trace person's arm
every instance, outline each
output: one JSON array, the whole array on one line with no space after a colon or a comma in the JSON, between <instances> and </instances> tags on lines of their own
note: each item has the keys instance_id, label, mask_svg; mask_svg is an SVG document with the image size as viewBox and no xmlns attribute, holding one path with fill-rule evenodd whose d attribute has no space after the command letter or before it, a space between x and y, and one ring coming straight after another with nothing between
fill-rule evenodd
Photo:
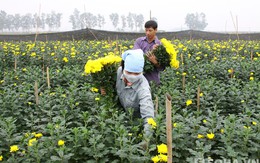
<instances>
[{"instance_id":1,"label":"person's arm","mask_svg":"<svg viewBox=\"0 0 260 163\"><path fill-rule=\"evenodd\" d=\"M146 136L148 137L152 134L151 129L151 128L147 122L147 119L150 118L154 118L154 107L150 90L147 88L148 89L144 89L140 90L139 95L140 114L141 116L144 120L144 131Z\"/></svg>"}]
</instances>

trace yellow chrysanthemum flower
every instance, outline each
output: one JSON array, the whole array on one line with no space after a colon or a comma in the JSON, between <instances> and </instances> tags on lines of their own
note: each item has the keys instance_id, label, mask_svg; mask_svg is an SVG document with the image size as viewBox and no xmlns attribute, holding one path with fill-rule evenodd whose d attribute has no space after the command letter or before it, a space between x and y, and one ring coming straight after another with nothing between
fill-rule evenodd
<instances>
[{"instance_id":1,"label":"yellow chrysanthemum flower","mask_svg":"<svg viewBox=\"0 0 260 163\"><path fill-rule=\"evenodd\" d=\"M35 57L36 55L35 51L34 53L33 51L31 54L31 57Z\"/></svg>"},{"instance_id":2,"label":"yellow chrysanthemum flower","mask_svg":"<svg viewBox=\"0 0 260 163\"><path fill-rule=\"evenodd\" d=\"M162 145L157 145L158 153L163 154L167 154L168 151L167 146L166 144L160 144Z\"/></svg>"},{"instance_id":3,"label":"yellow chrysanthemum flower","mask_svg":"<svg viewBox=\"0 0 260 163\"><path fill-rule=\"evenodd\" d=\"M30 139L28 143L28 146L31 146L37 142L36 138L32 138L34 139Z\"/></svg>"},{"instance_id":4,"label":"yellow chrysanthemum flower","mask_svg":"<svg viewBox=\"0 0 260 163\"><path fill-rule=\"evenodd\" d=\"M168 158L167 159L167 155L161 154L158 155L158 156L161 162L167 162Z\"/></svg>"},{"instance_id":5,"label":"yellow chrysanthemum flower","mask_svg":"<svg viewBox=\"0 0 260 163\"><path fill-rule=\"evenodd\" d=\"M67 63L69 61L67 57L63 57L63 61Z\"/></svg>"},{"instance_id":6,"label":"yellow chrysanthemum flower","mask_svg":"<svg viewBox=\"0 0 260 163\"><path fill-rule=\"evenodd\" d=\"M209 139L213 139L215 135L213 134L215 133L209 133L211 134L207 134L207 138Z\"/></svg>"},{"instance_id":7,"label":"yellow chrysanthemum flower","mask_svg":"<svg viewBox=\"0 0 260 163\"><path fill-rule=\"evenodd\" d=\"M158 163L160 160L161 159L157 156L153 156L155 157L151 157L153 158L151 159L154 163Z\"/></svg>"},{"instance_id":8,"label":"yellow chrysanthemum flower","mask_svg":"<svg viewBox=\"0 0 260 163\"><path fill-rule=\"evenodd\" d=\"M188 106L192 104L192 100L190 99L186 101L186 106Z\"/></svg>"},{"instance_id":9,"label":"yellow chrysanthemum flower","mask_svg":"<svg viewBox=\"0 0 260 163\"><path fill-rule=\"evenodd\" d=\"M58 146L63 146L65 143L65 141L61 140L58 141Z\"/></svg>"},{"instance_id":10,"label":"yellow chrysanthemum flower","mask_svg":"<svg viewBox=\"0 0 260 163\"><path fill-rule=\"evenodd\" d=\"M200 134L198 134L197 137L199 139L204 138L204 135Z\"/></svg>"},{"instance_id":11,"label":"yellow chrysanthemum flower","mask_svg":"<svg viewBox=\"0 0 260 163\"><path fill-rule=\"evenodd\" d=\"M0 156L0 161L4 160L3 159L3 156L1 154Z\"/></svg>"},{"instance_id":12,"label":"yellow chrysanthemum flower","mask_svg":"<svg viewBox=\"0 0 260 163\"><path fill-rule=\"evenodd\" d=\"M157 125L153 118L148 118L147 121L147 123L153 127L154 128L156 128Z\"/></svg>"},{"instance_id":13,"label":"yellow chrysanthemum flower","mask_svg":"<svg viewBox=\"0 0 260 163\"><path fill-rule=\"evenodd\" d=\"M35 135L36 138L41 138L43 136L42 133L38 133L36 134Z\"/></svg>"},{"instance_id":14,"label":"yellow chrysanthemum flower","mask_svg":"<svg viewBox=\"0 0 260 163\"><path fill-rule=\"evenodd\" d=\"M104 56L106 57L99 58L95 60L88 60L88 61L85 65L85 72L86 74L95 73L101 71L104 66L106 65L110 65L121 62L121 57L110 54L111 55Z\"/></svg>"},{"instance_id":15,"label":"yellow chrysanthemum flower","mask_svg":"<svg viewBox=\"0 0 260 163\"><path fill-rule=\"evenodd\" d=\"M251 127L249 126L242 126L246 129L251 129Z\"/></svg>"},{"instance_id":16,"label":"yellow chrysanthemum flower","mask_svg":"<svg viewBox=\"0 0 260 163\"><path fill-rule=\"evenodd\" d=\"M10 146L10 151L11 153L15 152L19 150L19 147L17 145L14 145Z\"/></svg>"},{"instance_id":17,"label":"yellow chrysanthemum flower","mask_svg":"<svg viewBox=\"0 0 260 163\"><path fill-rule=\"evenodd\" d=\"M92 87L91 90L93 92L98 92L100 90L98 88Z\"/></svg>"}]
</instances>

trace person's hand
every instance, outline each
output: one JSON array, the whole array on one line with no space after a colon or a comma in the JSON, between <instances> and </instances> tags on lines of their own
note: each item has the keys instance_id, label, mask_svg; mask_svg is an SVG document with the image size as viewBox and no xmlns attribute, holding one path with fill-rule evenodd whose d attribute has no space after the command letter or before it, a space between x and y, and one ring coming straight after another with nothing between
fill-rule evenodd
<instances>
[{"instance_id":1,"label":"person's hand","mask_svg":"<svg viewBox=\"0 0 260 163\"><path fill-rule=\"evenodd\" d=\"M150 51L146 53L146 55L148 59L151 63L157 67L159 67L160 66L155 55Z\"/></svg>"},{"instance_id":2,"label":"person's hand","mask_svg":"<svg viewBox=\"0 0 260 163\"><path fill-rule=\"evenodd\" d=\"M151 50L155 50L159 45L160 44L155 44L154 46L153 44L153 49Z\"/></svg>"},{"instance_id":3,"label":"person's hand","mask_svg":"<svg viewBox=\"0 0 260 163\"><path fill-rule=\"evenodd\" d=\"M102 96L106 95L106 91L104 87L101 87L100 90L101 95L104 95Z\"/></svg>"}]
</instances>

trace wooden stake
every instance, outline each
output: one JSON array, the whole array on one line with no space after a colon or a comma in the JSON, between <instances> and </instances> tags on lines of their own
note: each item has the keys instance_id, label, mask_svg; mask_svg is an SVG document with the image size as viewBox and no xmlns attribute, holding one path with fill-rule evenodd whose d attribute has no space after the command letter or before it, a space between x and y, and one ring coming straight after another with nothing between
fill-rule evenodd
<instances>
[{"instance_id":1,"label":"wooden stake","mask_svg":"<svg viewBox=\"0 0 260 163\"><path fill-rule=\"evenodd\" d=\"M166 94L166 128L167 144L167 148L168 152L167 155L167 163L172 163L172 114L171 112L172 108L171 104L172 98L167 92Z\"/></svg>"},{"instance_id":2,"label":"wooden stake","mask_svg":"<svg viewBox=\"0 0 260 163\"><path fill-rule=\"evenodd\" d=\"M183 53L181 53L181 63L183 66L184 61L183 57Z\"/></svg>"},{"instance_id":3,"label":"wooden stake","mask_svg":"<svg viewBox=\"0 0 260 163\"><path fill-rule=\"evenodd\" d=\"M39 103L38 89L38 84L36 80L35 83L35 88L34 86L35 94L34 92L35 96L36 105L40 104Z\"/></svg>"},{"instance_id":4,"label":"wooden stake","mask_svg":"<svg viewBox=\"0 0 260 163\"><path fill-rule=\"evenodd\" d=\"M199 113L200 110L200 86L198 86L197 91L197 109Z\"/></svg>"},{"instance_id":5,"label":"wooden stake","mask_svg":"<svg viewBox=\"0 0 260 163\"><path fill-rule=\"evenodd\" d=\"M183 93L185 93L185 75L182 75L182 83Z\"/></svg>"},{"instance_id":6,"label":"wooden stake","mask_svg":"<svg viewBox=\"0 0 260 163\"><path fill-rule=\"evenodd\" d=\"M72 37L73 43L75 40L74 39L74 35L72 35Z\"/></svg>"},{"instance_id":7,"label":"wooden stake","mask_svg":"<svg viewBox=\"0 0 260 163\"><path fill-rule=\"evenodd\" d=\"M47 83L49 89L50 87L50 81L49 72L49 68L48 66L46 70L47 72Z\"/></svg>"},{"instance_id":8,"label":"wooden stake","mask_svg":"<svg viewBox=\"0 0 260 163\"><path fill-rule=\"evenodd\" d=\"M14 69L16 72L17 66L17 57L15 55L15 58Z\"/></svg>"},{"instance_id":9,"label":"wooden stake","mask_svg":"<svg viewBox=\"0 0 260 163\"><path fill-rule=\"evenodd\" d=\"M234 74L234 70L235 69L231 68L231 80L233 78Z\"/></svg>"},{"instance_id":10,"label":"wooden stake","mask_svg":"<svg viewBox=\"0 0 260 163\"><path fill-rule=\"evenodd\" d=\"M253 50L251 50L251 61L253 61Z\"/></svg>"}]
</instances>

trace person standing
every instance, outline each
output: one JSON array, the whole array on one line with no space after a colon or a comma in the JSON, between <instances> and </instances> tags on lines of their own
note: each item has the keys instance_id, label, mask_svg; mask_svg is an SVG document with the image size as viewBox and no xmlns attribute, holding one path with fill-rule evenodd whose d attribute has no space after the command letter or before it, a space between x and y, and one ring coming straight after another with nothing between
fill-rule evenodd
<instances>
[{"instance_id":1,"label":"person standing","mask_svg":"<svg viewBox=\"0 0 260 163\"><path fill-rule=\"evenodd\" d=\"M155 67L153 71L152 72L148 72L144 74L144 75L150 84L151 81L153 81L158 85L160 85L161 81L160 80L160 71L163 71L165 68L159 64L156 57L155 56L152 52L152 50L156 49L158 46L162 44L160 40L156 37L157 29L158 25L156 21L152 20L150 20L145 23L145 30L146 36L140 37L136 39L134 45L133 49L142 49L143 51L146 55L148 59L154 66Z\"/></svg>"}]
</instances>

